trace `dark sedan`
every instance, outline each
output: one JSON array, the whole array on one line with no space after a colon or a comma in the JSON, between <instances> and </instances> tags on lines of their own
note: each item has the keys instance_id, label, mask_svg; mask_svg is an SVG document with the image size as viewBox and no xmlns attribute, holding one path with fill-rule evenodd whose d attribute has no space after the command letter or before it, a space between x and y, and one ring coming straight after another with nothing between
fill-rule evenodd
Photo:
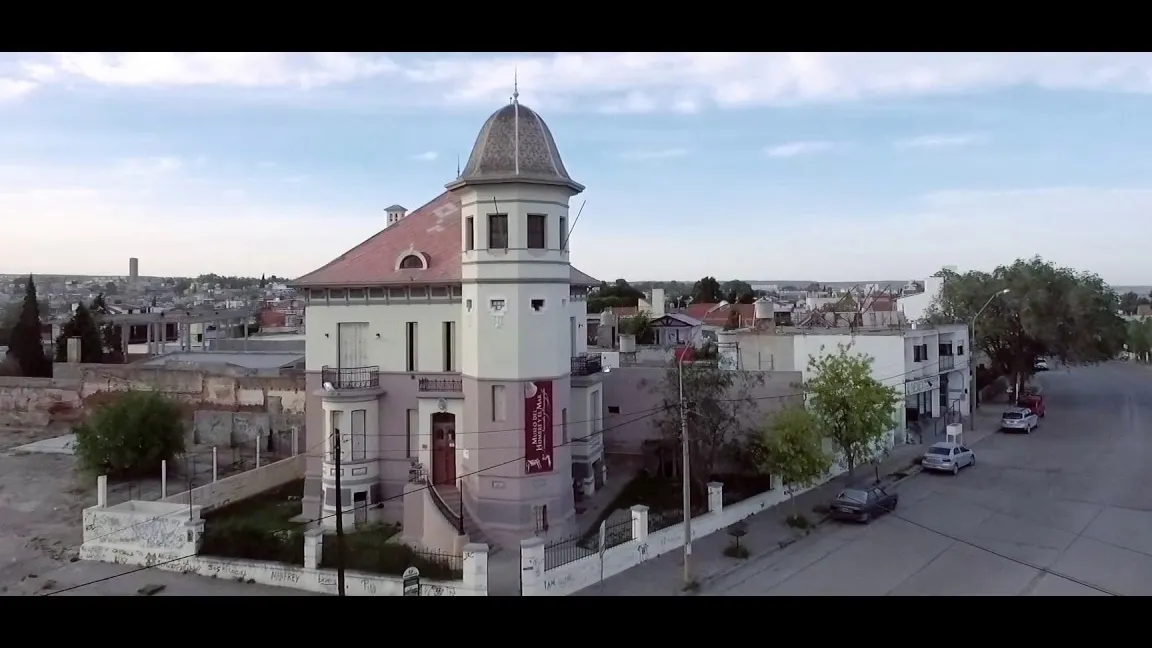
<instances>
[{"instance_id":1,"label":"dark sedan","mask_svg":"<svg viewBox=\"0 0 1152 648\"><path fill-rule=\"evenodd\" d=\"M830 504L830 514L833 519L867 523L873 518L896 509L898 502L898 494L888 492L881 487L873 485L861 485L848 488L841 492L835 500Z\"/></svg>"}]
</instances>

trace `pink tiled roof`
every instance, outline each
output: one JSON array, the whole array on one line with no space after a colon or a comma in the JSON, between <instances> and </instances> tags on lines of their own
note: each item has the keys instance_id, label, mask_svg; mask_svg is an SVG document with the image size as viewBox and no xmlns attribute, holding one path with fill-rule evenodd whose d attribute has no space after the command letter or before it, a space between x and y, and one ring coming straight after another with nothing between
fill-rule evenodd
<instances>
[{"instance_id":1,"label":"pink tiled roof","mask_svg":"<svg viewBox=\"0 0 1152 648\"><path fill-rule=\"evenodd\" d=\"M460 228L461 210L459 199L450 192L445 192L398 222L383 230L324 266L295 280L292 285L305 286L371 286L388 284L433 283L459 282L461 278L460 249L461 232ZM396 269L397 262L403 253L410 250L424 254L428 262L428 269ZM599 281L573 267L570 272L572 285L590 286L599 285Z\"/></svg>"},{"instance_id":2,"label":"pink tiled roof","mask_svg":"<svg viewBox=\"0 0 1152 648\"><path fill-rule=\"evenodd\" d=\"M719 308L711 313L707 312L717 304L707 303L692 303L683 312L690 317L702 321L705 325L714 326L724 326L727 322L733 308L737 309L740 314L741 325L750 325L754 320L754 304L737 304Z\"/></svg>"}]
</instances>

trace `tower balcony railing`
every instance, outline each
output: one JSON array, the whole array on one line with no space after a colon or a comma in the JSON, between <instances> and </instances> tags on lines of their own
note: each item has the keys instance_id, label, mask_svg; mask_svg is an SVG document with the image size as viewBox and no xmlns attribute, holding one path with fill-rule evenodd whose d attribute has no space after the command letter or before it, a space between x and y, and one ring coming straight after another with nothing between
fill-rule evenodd
<instances>
[{"instance_id":1,"label":"tower balcony railing","mask_svg":"<svg viewBox=\"0 0 1152 648\"><path fill-rule=\"evenodd\" d=\"M462 379L458 378L428 377L422 377L418 379L418 392L462 392Z\"/></svg>"},{"instance_id":2,"label":"tower balcony railing","mask_svg":"<svg viewBox=\"0 0 1152 648\"><path fill-rule=\"evenodd\" d=\"M374 366L343 368L335 368L324 366L321 371L323 383L330 384L334 390L360 390L375 389L379 387L379 366Z\"/></svg>"},{"instance_id":3,"label":"tower balcony railing","mask_svg":"<svg viewBox=\"0 0 1152 648\"><path fill-rule=\"evenodd\" d=\"M603 369L601 355L594 355L583 354L571 358L571 376L588 376L600 373Z\"/></svg>"}]
</instances>

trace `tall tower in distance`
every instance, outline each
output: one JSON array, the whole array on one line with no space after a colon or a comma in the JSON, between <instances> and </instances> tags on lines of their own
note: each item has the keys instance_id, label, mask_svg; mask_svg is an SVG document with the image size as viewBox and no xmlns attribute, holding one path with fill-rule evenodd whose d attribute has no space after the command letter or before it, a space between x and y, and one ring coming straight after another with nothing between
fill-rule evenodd
<instances>
[{"instance_id":1,"label":"tall tower in distance","mask_svg":"<svg viewBox=\"0 0 1152 648\"><path fill-rule=\"evenodd\" d=\"M138 258L129 258L129 281L133 284L137 283L139 278L139 262Z\"/></svg>"},{"instance_id":2,"label":"tall tower in distance","mask_svg":"<svg viewBox=\"0 0 1152 648\"><path fill-rule=\"evenodd\" d=\"M566 237L570 199L585 189L567 173L550 130L538 114L520 103L515 93L510 104L493 113L482 127L464 170L448 187L461 202L461 265L462 283L461 370L464 401L464 429L474 433L457 437L463 445L463 503L489 536L511 547L550 528L560 531L574 524L571 449L563 441L560 424L569 408L571 356L569 299L571 275Z\"/></svg>"}]
</instances>

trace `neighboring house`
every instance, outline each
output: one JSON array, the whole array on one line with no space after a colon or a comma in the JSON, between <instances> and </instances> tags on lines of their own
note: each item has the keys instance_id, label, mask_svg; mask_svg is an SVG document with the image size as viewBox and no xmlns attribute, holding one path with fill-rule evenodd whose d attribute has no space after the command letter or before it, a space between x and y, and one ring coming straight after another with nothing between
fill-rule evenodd
<instances>
[{"instance_id":1,"label":"neighboring house","mask_svg":"<svg viewBox=\"0 0 1152 648\"><path fill-rule=\"evenodd\" d=\"M572 267L563 233L569 230L569 200L585 189L568 175L549 129L539 115L515 100L488 117L460 176L447 184L447 191L411 213L392 210L385 229L328 264L292 282L307 292L307 436L311 454L306 472L305 511L320 510L328 527L336 522L335 451L340 451L342 475L340 499L345 528L377 519L404 521L404 537L431 548L458 544L462 529L472 541L512 547L531 536L571 532L575 517L573 484L602 469L603 404L599 363L586 357L586 293L600 282ZM592 432L577 443L569 434L569 421ZM451 526L458 532L449 539L442 530Z\"/></svg>"},{"instance_id":2,"label":"neighboring house","mask_svg":"<svg viewBox=\"0 0 1152 648\"><path fill-rule=\"evenodd\" d=\"M944 278L940 276L932 276L923 280L924 291L920 293L904 296L896 300L896 308L903 313L908 322L920 322L925 320L928 310L941 294L944 282Z\"/></svg>"},{"instance_id":3,"label":"neighboring house","mask_svg":"<svg viewBox=\"0 0 1152 648\"><path fill-rule=\"evenodd\" d=\"M663 346L675 346L691 343L695 346L701 346L703 339L700 332L703 322L679 313L671 313L663 316L650 320L650 327L652 328L655 344Z\"/></svg>"},{"instance_id":4,"label":"neighboring house","mask_svg":"<svg viewBox=\"0 0 1152 648\"><path fill-rule=\"evenodd\" d=\"M838 344L852 344L855 351L873 357L872 376L887 385L901 387L905 398L905 407L896 413L893 422L893 442L903 442L900 433L912 421L939 418L949 411L966 415L970 412L968 396L970 381L968 329L965 325L944 325L935 327L877 328L804 328L798 327L750 328L724 332L719 335L722 366L735 370L770 371L800 371L805 379L810 378L809 358L836 352Z\"/></svg>"}]
</instances>

